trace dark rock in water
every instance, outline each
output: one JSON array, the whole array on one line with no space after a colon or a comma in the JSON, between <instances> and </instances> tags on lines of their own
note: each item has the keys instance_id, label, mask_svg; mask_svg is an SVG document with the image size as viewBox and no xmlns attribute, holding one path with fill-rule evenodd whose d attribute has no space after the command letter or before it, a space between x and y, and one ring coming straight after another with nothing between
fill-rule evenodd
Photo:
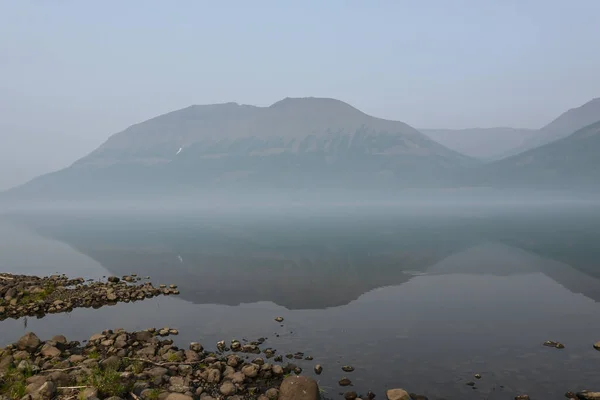
<instances>
[{"instance_id":1,"label":"dark rock in water","mask_svg":"<svg viewBox=\"0 0 600 400\"><path fill-rule=\"evenodd\" d=\"M113 283L118 283L120 280L121 279L115 276L111 276L107 278L107 281Z\"/></svg>"},{"instance_id":2,"label":"dark rock in water","mask_svg":"<svg viewBox=\"0 0 600 400\"><path fill-rule=\"evenodd\" d=\"M399 389L393 389L387 390L386 395L388 400L411 400L409 394L403 389L397 388Z\"/></svg>"},{"instance_id":3,"label":"dark rock in water","mask_svg":"<svg viewBox=\"0 0 600 400\"><path fill-rule=\"evenodd\" d=\"M279 316L280 317L276 317L275 320L276 322L280 322L284 321L284 318Z\"/></svg>"},{"instance_id":4,"label":"dark rock in water","mask_svg":"<svg viewBox=\"0 0 600 400\"><path fill-rule=\"evenodd\" d=\"M475 386L475 382L471 381L469 382L467 382L466 385L469 386L473 387Z\"/></svg>"},{"instance_id":5,"label":"dark rock in water","mask_svg":"<svg viewBox=\"0 0 600 400\"><path fill-rule=\"evenodd\" d=\"M575 393L573 392L566 392L565 395L566 398L571 399L576 399L577 397Z\"/></svg>"},{"instance_id":6,"label":"dark rock in water","mask_svg":"<svg viewBox=\"0 0 600 400\"><path fill-rule=\"evenodd\" d=\"M529 395L523 394L521 395L517 395L515 398L515 400L530 400L530 399Z\"/></svg>"},{"instance_id":7,"label":"dark rock in water","mask_svg":"<svg viewBox=\"0 0 600 400\"><path fill-rule=\"evenodd\" d=\"M318 375L320 375L323 371L323 367L319 364L317 364L314 368L315 373Z\"/></svg>"},{"instance_id":8,"label":"dark rock in water","mask_svg":"<svg viewBox=\"0 0 600 400\"><path fill-rule=\"evenodd\" d=\"M354 371L354 367L353 367L349 365L345 365L341 367L344 372L352 372Z\"/></svg>"},{"instance_id":9,"label":"dark rock in water","mask_svg":"<svg viewBox=\"0 0 600 400\"><path fill-rule=\"evenodd\" d=\"M478 373L473 376L477 379L481 379L483 377Z\"/></svg>"},{"instance_id":10,"label":"dark rock in water","mask_svg":"<svg viewBox=\"0 0 600 400\"><path fill-rule=\"evenodd\" d=\"M356 392L352 391L350 391L345 393L344 394L344 398L347 400L353 400L357 399L358 396Z\"/></svg>"},{"instance_id":11,"label":"dark rock in water","mask_svg":"<svg viewBox=\"0 0 600 400\"><path fill-rule=\"evenodd\" d=\"M410 393L410 396L412 400L428 400L428 398L426 396L413 393Z\"/></svg>"},{"instance_id":12,"label":"dark rock in water","mask_svg":"<svg viewBox=\"0 0 600 400\"><path fill-rule=\"evenodd\" d=\"M554 341L546 341L542 344L547 347L551 347L559 349L563 349L566 347L562 343Z\"/></svg>"},{"instance_id":13,"label":"dark rock in water","mask_svg":"<svg viewBox=\"0 0 600 400\"><path fill-rule=\"evenodd\" d=\"M275 355L274 361L277 362L282 362L283 360L283 356L279 355L277 355L276 357Z\"/></svg>"},{"instance_id":14,"label":"dark rock in water","mask_svg":"<svg viewBox=\"0 0 600 400\"><path fill-rule=\"evenodd\" d=\"M596 350L600 351L600 341L596 342L593 345L593 346Z\"/></svg>"},{"instance_id":15,"label":"dark rock in water","mask_svg":"<svg viewBox=\"0 0 600 400\"><path fill-rule=\"evenodd\" d=\"M344 386L350 386L352 383L350 379L344 377L338 382L340 386L346 387Z\"/></svg>"},{"instance_id":16,"label":"dark rock in water","mask_svg":"<svg viewBox=\"0 0 600 400\"><path fill-rule=\"evenodd\" d=\"M311 356L306 356L304 359L308 361L312 361L314 358Z\"/></svg>"},{"instance_id":17,"label":"dark rock in water","mask_svg":"<svg viewBox=\"0 0 600 400\"><path fill-rule=\"evenodd\" d=\"M280 386L279 393L279 400L319 400L320 398L317 382L310 378L301 376L289 376L283 380Z\"/></svg>"},{"instance_id":18,"label":"dark rock in water","mask_svg":"<svg viewBox=\"0 0 600 400\"><path fill-rule=\"evenodd\" d=\"M369 391L366 396L368 400L371 400L375 398L376 397L375 393L374 393L371 391Z\"/></svg>"}]
</instances>

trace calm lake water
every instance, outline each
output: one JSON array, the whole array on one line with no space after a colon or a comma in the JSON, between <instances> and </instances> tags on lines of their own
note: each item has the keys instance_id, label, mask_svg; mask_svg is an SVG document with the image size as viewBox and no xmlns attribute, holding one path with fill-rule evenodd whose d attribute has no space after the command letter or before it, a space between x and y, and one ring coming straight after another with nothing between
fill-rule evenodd
<instances>
[{"instance_id":1,"label":"calm lake water","mask_svg":"<svg viewBox=\"0 0 600 400\"><path fill-rule=\"evenodd\" d=\"M180 345L196 340L213 349L218 340L268 338L266 344L281 353L302 351L315 357L314 361L297 361L309 375L315 363L323 364L325 371L318 379L330 398L342 391L336 382L346 374L360 394L372 389L382 399L386 388L399 387L437 399L507 399L524 392L537 399L563 398L565 391L600 390L600 353L591 347L600 337L600 208L589 206L567 207L563 205L539 207L426 209L414 210L340 207L334 211L294 210L251 213L94 213L7 216L0 218L0 266L6 272L40 274L62 273L93 278L134 273L151 276L155 283L178 284L182 295L97 309L80 309L67 314L0 322L1 345L13 342L26 331L33 331L45 339L60 333L73 340L83 340L104 329L121 327L132 330L168 326L178 328L181 334L175 339ZM564 351L541 346L546 339L565 343ZM476 372L483 375L474 389L466 385ZM345 374L339 368L346 363L355 366L356 372ZM286 318L282 326L273 320L277 315Z\"/></svg>"}]
</instances>

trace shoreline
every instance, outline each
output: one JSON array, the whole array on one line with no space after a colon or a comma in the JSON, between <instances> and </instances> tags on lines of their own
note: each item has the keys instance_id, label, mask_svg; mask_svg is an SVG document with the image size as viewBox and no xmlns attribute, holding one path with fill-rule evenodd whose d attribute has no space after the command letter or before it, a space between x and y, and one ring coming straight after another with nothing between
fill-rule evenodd
<instances>
[{"instance_id":1,"label":"shoreline","mask_svg":"<svg viewBox=\"0 0 600 400\"><path fill-rule=\"evenodd\" d=\"M131 399L136 400L279 400L314 400L326 397L315 380L302 374L302 369L293 363L297 360L314 361L313 357L300 352L283 354L265 344L267 339L218 341L214 351L208 351L199 343L193 342L186 348L179 348L167 337L180 334L175 328L151 328L144 331L106 330L80 342L67 340L62 334L42 342L34 333L28 332L16 342L0 349L0 399L36 400L40 399L79 400ZM42 318L47 313L68 312L77 307L100 307L121 302L139 301L156 296L179 293L175 285L155 287L149 282L138 284L142 279L134 275L121 278L113 277L85 282L83 278L68 279L64 274L44 277L0 273L0 319L25 317L32 314ZM325 371L338 374L339 395L346 400L374 400L374 392L355 393L351 380L354 367L337 365L333 371L326 364ZM408 392L403 389L390 389L378 396L390 400L428 400L426 396ZM583 392L566 392L565 397L585 400L600 399L600 392ZM561 342L545 341L544 346L561 349L565 347ZM311 364L315 374L320 375L324 368L316 362ZM526 393L515 396L515 400L530 400ZM276 317L275 322L282 323L284 318ZM595 350L600 350L599 342L594 344ZM481 379L481 375L474 374L475 380ZM468 382L468 386L475 387L475 382Z\"/></svg>"},{"instance_id":2,"label":"shoreline","mask_svg":"<svg viewBox=\"0 0 600 400\"><path fill-rule=\"evenodd\" d=\"M125 276L121 278L112 276L102 280L84 280L84 278L69 278L64 275L53 275L46 277L41 277L30 275L20 275L0 273L0 321L10 318L16 319L27 316L36 316L40 318L47 314L69 312L76 308L98 308L112 305L122 302L133 302L164 295L178 295L177 286L161 284L157 289L151 282L138 283L143 279L134 275Z\"/></svg>"}]
</instances>

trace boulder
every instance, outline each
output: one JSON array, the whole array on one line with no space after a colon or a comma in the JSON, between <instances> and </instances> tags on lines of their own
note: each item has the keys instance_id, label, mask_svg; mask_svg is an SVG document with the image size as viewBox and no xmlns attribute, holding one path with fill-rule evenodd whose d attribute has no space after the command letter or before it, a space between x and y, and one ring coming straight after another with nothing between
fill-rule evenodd
<instances>
[{"instance_id":1,"label":"boulder","mask_svg":"<svg viewBox=\"0 0 600 400\"><path fill-rule=\"evenodd\" d=\"M399 388L397 389L393 389L387 390L386 395L388 400L411 400L411 399L408 392L403 389Z\"/></svg>"},{"instance_id":2,"label":"boulder","mask_svg":"<svg viewBox=\"0 0 600 400\"><path fill-rule=\"evenodd\" d=\"M225 396L230 396L235 394L236 392L236 387L232 382L228 381L226 381L221 385L219 389L220 393L224 395Z\"/></svg>"},{"instance_id":3,"label":"boulder","mask_svg":"<svg viewBox=\"0 0 600 400\"><path fill-rule=\"evenodd\" d=\"M61 353L61 351L57 348L46 343L47 344L44 344L40 352L42 356L46 357L47 358L52 358L59 357Z\"/></svg>"},{"instance_id":4,"label":"boulder","mask_svg":"<svg viewBox=\"0 0 600 400\"><path fill-rule=\"evenodd\" d=\"M30 352L34 352L41 343L40 339L34 333L30 332L22 336L17 343L17 348L20 350L25 350Z\"/></svg>"},{"instance_id":5,"label":"boulder","mask_svg":"<svg viewBox=\"0 0 600 400\"><path fill-rule=\"evenodd\" d=\"M243 366L241 371L243 372L246 377L251 378L255 378L258 374L259 370L259 366L255 364L251 364Z\"/></svg>"},{"instance_id":6,"label":"boulder","mask_svg":"<svg viewBox=\"0 0 600 400\"><path fill-rule=\"evenodd\" d=\"M278 400L317 400L320 398L319 394L319 390L316 380L303 376L287 376L280 385Z\"/></svg>"}]
</instances>

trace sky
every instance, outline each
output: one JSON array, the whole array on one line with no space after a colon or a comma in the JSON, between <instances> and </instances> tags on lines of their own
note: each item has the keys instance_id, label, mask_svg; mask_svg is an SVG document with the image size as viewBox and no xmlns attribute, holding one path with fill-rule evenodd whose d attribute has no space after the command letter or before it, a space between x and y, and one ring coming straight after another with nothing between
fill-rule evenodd
<instances>
[{"instance_id":1,"label":"sky","mask_svg":"<svg viewBox=\"0 0 600 400\"><path fill-rule=\"evenodd\" d=\"M285 97L330 97L340 99L373 116L403 121L417 128L457 128L507 126L539 129L563 112L600 96L600 0L398 0L208 1L103 0L94 2L70 0L0 0L0 190L42 173L69 165L127 126L188 105L228 102L267 106Z\"/></svg>"}]
</instances>

